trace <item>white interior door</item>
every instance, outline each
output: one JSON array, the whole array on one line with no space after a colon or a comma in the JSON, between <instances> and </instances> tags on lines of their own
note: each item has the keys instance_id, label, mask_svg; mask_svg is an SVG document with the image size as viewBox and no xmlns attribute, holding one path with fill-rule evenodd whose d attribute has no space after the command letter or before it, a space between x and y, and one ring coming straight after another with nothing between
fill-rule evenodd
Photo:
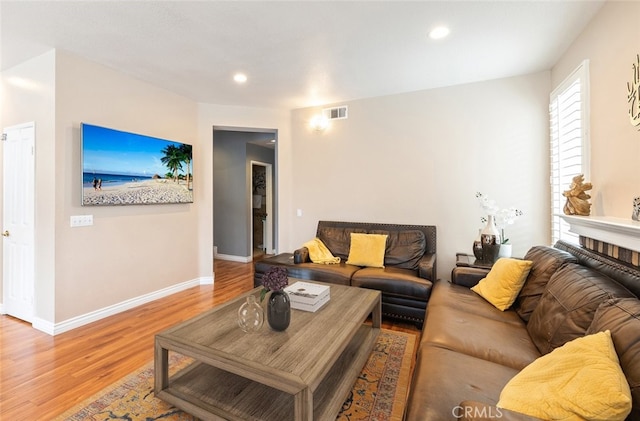
<instances>
[{"instance_id":1,"label":"white interior door","mask_svg":"<svg viewBox=\"0 0 640 421\"><path fill-rule=\"evenodd\" d=\"M34 199L35 125L33 122L3 129L3 224L2 228L3 248L3 309L5 313L28 322L32 322L34 311L34 268L35 264L34 243Z\"/></svg>"}]
</instances>

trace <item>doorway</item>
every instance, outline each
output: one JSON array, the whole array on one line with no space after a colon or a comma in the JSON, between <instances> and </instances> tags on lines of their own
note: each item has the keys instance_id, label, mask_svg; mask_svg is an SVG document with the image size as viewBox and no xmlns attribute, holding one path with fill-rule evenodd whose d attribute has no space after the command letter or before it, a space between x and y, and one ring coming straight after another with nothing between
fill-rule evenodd
<instances>
[{"instance_id":1,"label":"doorway","mask_svg":"<svg viewBox=\"0 0 640 421\"><path fill-rule=\"evenodd\" d=\"M257 129L213 126L213 234L215 258L248 263L265 254L272 254L277 247L277 129ZM254 187L254 170L257 183Z\"/></svg>"},{"instance_id":2,"label":"doorway","mask_svg":"<svg viewBox=\"0 0 640 421\"><path fill-rule=\"evenodd\" d=\"M258 259L267 254L273 254L272 237L273 216L272 205L272 193L273 189L272 180L272 164L255 161L251 161L252 199L251 203L252 221L252 256L254 260Z\"/></svg>"},{"instance_id":3,"label":"doorway","mask_svg":"<svg viewBox=\"0 0 640 421\"><path fill-rule=\"evenodd\" d=\"M2 230L3 252L3 295L4 313L31 323L34 315L35 273L35 162L35 122L5 128L2 135L3 155L3 221Z\"/></svg>"}]
</instances>

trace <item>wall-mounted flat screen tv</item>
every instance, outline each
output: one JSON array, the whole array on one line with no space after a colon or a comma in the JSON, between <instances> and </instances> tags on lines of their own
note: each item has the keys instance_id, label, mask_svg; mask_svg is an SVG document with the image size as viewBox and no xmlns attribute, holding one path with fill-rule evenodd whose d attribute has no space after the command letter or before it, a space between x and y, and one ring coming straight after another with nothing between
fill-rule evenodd
<instances>
[{"instance_id":1,"label":"wall-mounted flat screen tv","mask_svg":"<svg viewBox=\"0 0 640 421\"><path fill-rule=\"evenodd\" d=\"M193 203L192 146L184 143L116 130L89 124L81 123L82 165L82 205L123 205L189 203Z\"/></svg>"}]
</instances>

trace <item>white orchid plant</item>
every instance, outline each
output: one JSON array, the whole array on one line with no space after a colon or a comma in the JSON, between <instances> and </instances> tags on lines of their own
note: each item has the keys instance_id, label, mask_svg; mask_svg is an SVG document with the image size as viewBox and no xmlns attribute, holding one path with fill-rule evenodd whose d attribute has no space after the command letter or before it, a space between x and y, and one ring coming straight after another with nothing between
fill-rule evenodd
<instances>
[{"instance_id":1,"label":"white orchid plant","mask_svg":"<svg viewBox=\"0 0 640 421\"><path fill-rule=\"evenodd\" d=\"M494 215L495 223L501 234L501 244L508 244L509 239L505 237L504 229L508 225L512 225L518 217L523 215L522 211L514 207L500 209L496 204L495 200L489 199L489 197L477 191L476 196L482 209L489 215ZM481 222L486 223L488 218L482 216Z\"/></svg>"}]
</instances>

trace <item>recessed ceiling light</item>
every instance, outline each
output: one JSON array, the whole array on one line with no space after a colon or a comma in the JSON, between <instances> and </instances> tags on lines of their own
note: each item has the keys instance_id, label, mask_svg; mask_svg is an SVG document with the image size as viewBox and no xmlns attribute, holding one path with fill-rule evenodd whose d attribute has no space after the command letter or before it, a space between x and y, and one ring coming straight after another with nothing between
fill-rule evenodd
<instances>
[{"instance_id":1,"label":"recessed ceiling light","mask_svg":"<svg viewBox=\"0 0 640 421\"><path fill-rule=\"evenodd\" d=\"M429 36L430 38L435 40L444 38L449 35L450 31L448 27L444 26L437 26L430 31Z\"/></svg>"},{"instance_id":2,"label":"recessed ceiling light","mask_svg":"<svg viewBox=\"0 0 640 421\"><path fill-rule=\"evenodd\" d=\"M245 74L241 73L236 73L233 78L235 82L236 82L240 84L244 83L247 81L247 77Z\"/></svg>"}]
</instances>

